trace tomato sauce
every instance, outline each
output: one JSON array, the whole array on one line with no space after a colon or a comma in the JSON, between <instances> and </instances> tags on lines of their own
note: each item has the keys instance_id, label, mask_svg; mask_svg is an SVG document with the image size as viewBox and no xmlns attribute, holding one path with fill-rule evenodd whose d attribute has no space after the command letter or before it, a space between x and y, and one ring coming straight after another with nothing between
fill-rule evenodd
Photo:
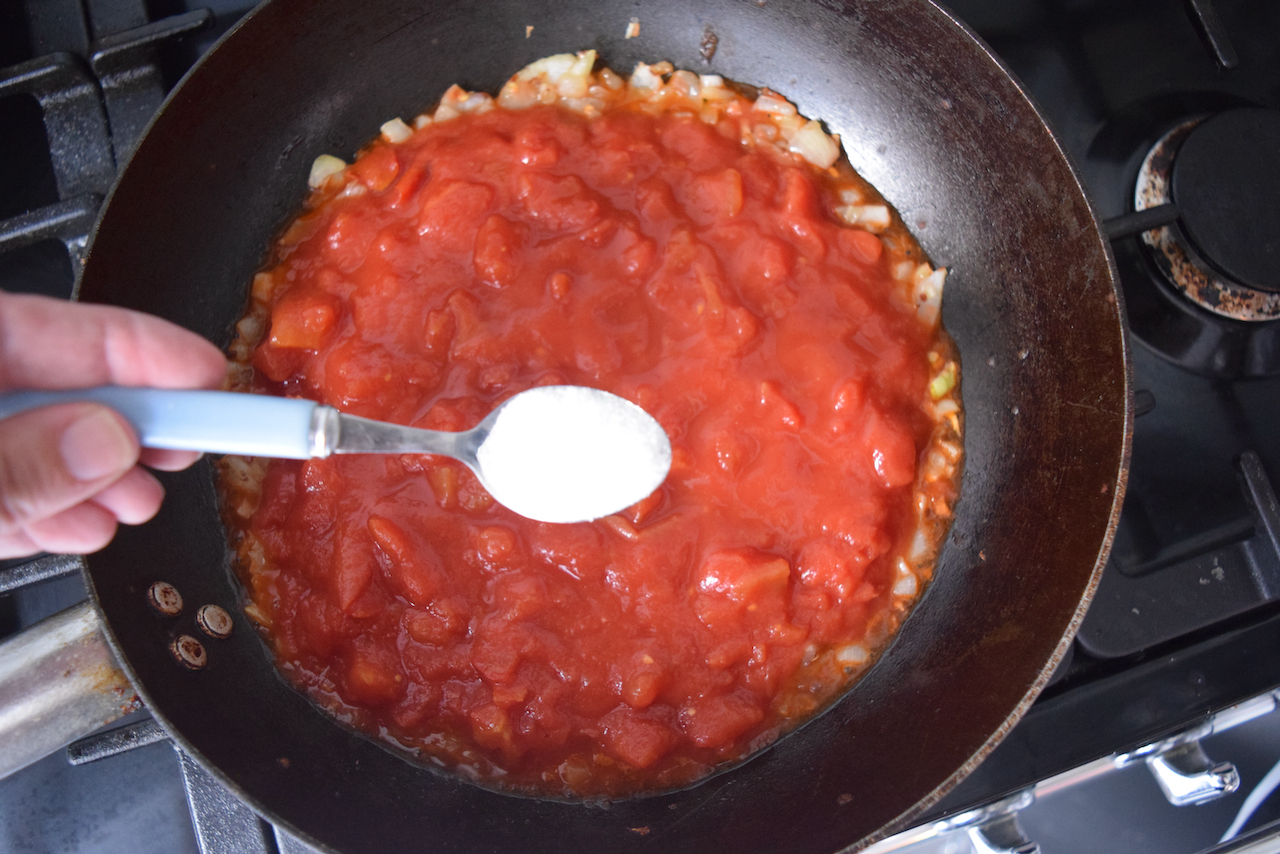
<instances>
[{"instance_id":1,"label":"tomato sauce","mask_svg":"<svg viewBox=\"0 0 1280 854\"><path fill-rule=\"evenodd\" d=\"M554 526L518 517L495 503L463 465L434 456L351 456L270 463L241 514L230 512L251 604L287 677L344 720L493 785L552 795L612 795L685 784L768 743L835 697L884 645L928 574L928 561L916 561L906 590L904 556L922 530L922 489L944 508L955 484L925 485L918 466L940 430L926 403L946 342L898 294L894 265L921 260L915 247L844 225L830 211L839 204L837 174L741 141L746 114L729 111L713 124L681 111L610 110L590 119L555 105L494 110L428 125L401 143L373 143L284 235L275 266L254 285L270 323L251 356L256 391L313 398L358 415L434 429L467 429L512 393L541 384L581 384L617 392L653 413L674 443L674 467L662 488L625 512L591 523ZM943 529L926 528L931 554Z\"/></svg>"}]
</instances>

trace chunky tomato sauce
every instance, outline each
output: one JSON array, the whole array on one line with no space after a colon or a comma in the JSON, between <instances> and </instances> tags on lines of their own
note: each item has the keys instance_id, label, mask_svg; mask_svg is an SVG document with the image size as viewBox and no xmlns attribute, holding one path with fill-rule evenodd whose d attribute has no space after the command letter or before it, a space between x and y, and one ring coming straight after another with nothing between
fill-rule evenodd
<instances>
[{"instance_id":1,"label":"chunky tomato sauce","mask_svg":"<svg viewBox=\"0 0 1280 854\"><path fill-rule=\"evenodd\" d=\"M659 491L621 514L583 525L536 524L497 505L461 463L429 456L356 456L273 462L246 488L243 462L228 470L228 501L251 604L287 677L345 720L495 785L550 794L609 795L685 784L768 743L830 700L875 656L923 584L954 493L953 479L923 478L919 465L951 431L932 413L929 386L949 352L939 333L899 297L898 265L921 260L908 241L845 226L832 213L851 177L742 141L751 102L710 122L686 112L619 107L589 118L557 106L490 110L428 125L400 143L378 141L315 197L281 242L276 265L254 284L267 327L251 356L255 390L313 398L362 416L444 430L469 428L506 397L537 384L578 384L608 389L645 407L666 428L675 449L672 473Z\"/></svg>"}]
</instances>

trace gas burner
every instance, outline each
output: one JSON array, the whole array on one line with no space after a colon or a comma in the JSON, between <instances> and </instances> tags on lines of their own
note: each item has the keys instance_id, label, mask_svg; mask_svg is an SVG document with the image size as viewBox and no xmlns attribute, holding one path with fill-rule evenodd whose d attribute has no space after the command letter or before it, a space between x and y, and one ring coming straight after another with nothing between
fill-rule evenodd
<instances>
[{"instance_id":1,"label":"gas burner","mask_svg":"<svg viewBox=\"0 0 1280 854\"><path fill-rule=\"evenodd\" d=\"M1173 170L1173 193L1183 227L1193 245L1201 248L1203 257L1231 279L1255 291L1276 296L1280 289L1280 213L1274 204L1280 193L1280 166L1274 158L1280 147L1280 111L1255 108L1232 110L1202 122L1193 129L1181 146ZM1232 216L1232 211L1246 211L1246 216Z\"/></svg>"},{"instance_id":2,"label":"gas burner","mask_svg":"<svg viewBox=\"0 0 1280 854\"><path fill-rule=\"evenodd\" d=\"M1107 222L1125 292L1130 327L1136 338L1177 366L1217 380L1280 376L1280 212L1273 200L1280 197L1280 171L1273 154L1280 149L1280 110L1238 106L1198 114L1173 126L1147 152L1138 171L1133 199L1134 212ZM1142 240L1131 242L1120 239L1139 234Z\"/></svg>"},{"instance_id":3,"label":"gas burner","mask_svg":"<svg viewBox=\"0 0 1280 854\"><path fill-rule=\"evenodd\" d=\"M1141 211L1172 203L1177 209L1177 222L1142 233L1143 242L1152 249L1151 257L1168 281L1192 302L1218 315L1243 322L1268 321L1280 318L1280 212L1273 201L1280 196L1280 169L1273 154L1280 149L1280 111L1257 108L1242 108L1183 122L1164 135L1149 152L1140 169L1135 194L1135 209Z\"/></svg>"}]
</instances>

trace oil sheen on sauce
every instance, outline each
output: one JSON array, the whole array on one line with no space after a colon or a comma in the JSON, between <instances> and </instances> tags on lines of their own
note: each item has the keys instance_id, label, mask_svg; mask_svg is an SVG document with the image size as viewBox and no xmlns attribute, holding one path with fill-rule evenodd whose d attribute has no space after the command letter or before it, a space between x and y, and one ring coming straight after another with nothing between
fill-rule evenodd
<instances>
[{"instance_id":1,"label":"oil sheen on sauce","mask_svg":"<svg viewBox=\"0 0 1280 854\"><path fill-rule=\"evenodd\" d=\"M497 505L462 464L433 456L350 456L308 461L223 461L224 501L253 615L287 678L342 720L489 785L553 796L612 796L684 785L759 749L825 706L871 664L927 581L955 497L960 441L954 355L937 322L912 303L912 287L932 272L898 221L873 233L833 213L850 199L879 200L847 167L820 169L767 140L774 117L745 96L698 98L687 90L667 98L615 96L600 110L545 103L464 111L370 144L350 166L323 180L258 279L238 350L243 388L316 399L358 415L434 429L465 430L517 391L547 383L605 388L642 406L662 423L674 446L672 472L657 492L623 512L591 523L556 525L526 520Z\"/></svg>"}]
</instances>

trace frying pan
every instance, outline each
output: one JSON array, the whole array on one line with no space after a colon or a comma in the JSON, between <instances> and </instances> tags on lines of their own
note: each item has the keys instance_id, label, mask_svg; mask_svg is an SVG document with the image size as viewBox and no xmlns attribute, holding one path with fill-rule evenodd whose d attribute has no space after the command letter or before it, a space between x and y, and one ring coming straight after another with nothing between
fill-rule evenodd
<instances>
[{"instance_id":1,"label":"frying pan","mask_svg":"<svg viewBox=\"0 0 1280 854\"><path fill-rule=\"evenodd\" d=\"M302 202L309 163L321 152L349 157L391 116L413 116L452 83L494 92L513 71L544 55L594 47L615 70L654 60L776 89L840 134L852 164L899 210L935 263L952 268L942 316L962 355L967 459L955 521L929 590L880 661L840 702L760 756L683 791L607 803L582 804L504 795L416 764L336 724L284 684L240 608L208 465L167 478L168 500L152 524L123 531L108 549L87 559L91 594L107 625L111 644L148 707L186 750L261 813L323 850L347 852L480 851L828 852L867 843L921 814L991 751L1047 681L1079 625L1109 548L1123 493L1131 427L1126 331L1109 250L1077 178L1044 122L1008 73L962 25L926 0L695 0L661 3L638 0L379 0L373 3L275 0L254 12L193 70L158 115L117 184L96 231L82 279L80 298L151 311L225 344L273 236ZM208 664L198 672L180 668L168 648L175 635L193 632L197 606L218 603L235 616L231 638L207 642ZM162 617L146 603L146 590L158 579L175 585L189 604L179 617ZM633 18L641 25L639 38L623 37Z\"/></svg>"}]
</instances>

